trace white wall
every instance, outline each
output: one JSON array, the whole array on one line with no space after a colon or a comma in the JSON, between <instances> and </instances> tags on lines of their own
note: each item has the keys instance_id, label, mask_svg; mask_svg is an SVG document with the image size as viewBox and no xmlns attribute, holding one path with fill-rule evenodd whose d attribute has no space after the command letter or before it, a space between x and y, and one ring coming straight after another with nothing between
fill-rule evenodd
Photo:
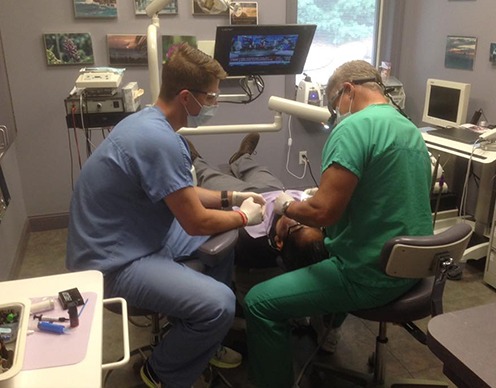
<instances>
[{"instance_id":1,"label":"white wall","mask_svg":"<svg viewBox=\"0 0 496 388\"><path fill-rule=\"evenodd\" d=\"M438 0L401 0L404 4L404 19L397 77L403 81L407 96L406 103L406 111L418 126L425 126L421 121L425 94L425 86L428 78L434 78L471 83L471 97L468 110L467 121L471 118L474 111L482 108L489 122L496 125L496 97L496 67L489 62L489 51L490 43L496 42L496 25L494 21L495 0L458 1ZM444 63L447 35L471 36L477 38L477 50L473 70L462 70L445 68ZM461 197L466 167L466 160L441 153L441 162L445 167L445 175L451 191ZM475 209L477 188L472 177L469 184L468 204L467 206L468 214L474 214ZM480 166L473 164L474 173L480 176Z\"/></svg>"},{"instance_id":2,"label":"white wall","mask_svg":"<svg viewBox=\"0 0 496 388\"><path fill-rule=\"evenodd\" d=\"M422 112L425 94L425 86L428 78L436 78L469 83L472 85L468 116L468 121L476 109L482 108L490 122L496 123L495 101L496 81L496 67L489 62L489 44L496 41L496 25L494 21L494 12L496 5L494 0L459 1L437 0L403 0L405 8L400 59L397 76L404 84L407 95L406 110L417 124L421 125ZM446 41L447 35L473 36L478 38L476 55L473 70L463 70L444 68Z\"/></svg>"}]
</instances>

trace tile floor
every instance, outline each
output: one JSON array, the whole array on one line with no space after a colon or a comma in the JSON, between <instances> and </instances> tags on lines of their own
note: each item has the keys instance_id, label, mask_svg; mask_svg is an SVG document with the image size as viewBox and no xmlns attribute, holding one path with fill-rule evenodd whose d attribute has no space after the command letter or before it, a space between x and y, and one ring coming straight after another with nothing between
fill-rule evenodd
<instances>
[{"instance_id":1,"label":"tile floor","mask_svg":"<svg viewBox=\"0 0 496 388\"><path fill-rule=\"evenodd\" d=\"M386 375L390 378L398 377L436 379L450 381L442 374L442 364L429 350L426 346L420 344L402 328L395 326L389 326L389 343L386 359L387 366ZM67 272L64 265L66 229L55 230L31 233L25 256L18 277L23 278L42 276ZM343 325L342 336L335 354L330 356L318 354L317 358L321 361L334 365L365 371L368 354L373 350L378 325L350 316ZM465 267L462 280L456 281L448 281L444 295L444 307L446 312L453 311L487 303L496 302L496 293L494 289L484 284L482 280L484 264L483 260L469 262ZM122 342L118 331L120 317L113 313L104 311L104 362L118 359ZM307 327L295 331L293 336L296 371L300 370L315 346L314 336ZM139 356L135 356L126 367L115 371L108 378L106 387L130 388L143 386L133 368L133 364L139 364ZM245 388L254 387L247 382L247 357L243 364L235 369L223 371L224 376L230 381L234 388ZM305 375L300 386L302 388L352 387L353 385L335 381L317 382ZM147 328L130 326L131 347L146 345L149 341ZM232 330L225 342L245 354L244 331ZM416 322L425 331L428 319ZM221 379L217 379L213 387L225 387ZM141 318L138 323L147 324ZM456 386L450 382L449 387Z\"/></svg>"}]
</instances>

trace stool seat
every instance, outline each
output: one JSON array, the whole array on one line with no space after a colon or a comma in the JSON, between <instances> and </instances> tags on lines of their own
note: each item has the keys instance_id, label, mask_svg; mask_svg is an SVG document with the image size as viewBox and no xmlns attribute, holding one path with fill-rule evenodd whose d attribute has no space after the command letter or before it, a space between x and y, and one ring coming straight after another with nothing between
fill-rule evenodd
<instances>
[{"instance_id":1,"label":"stool seat","mask_svg":"<svg viewBox=\"0 0 496 388\"><path fill-rule=\"evenodd\" d=\"M351 312L351 314L363 319L377 322L386 321L392 323L403 323L409 321L419 320L431 315L431 309L430 305L432 290L434 282L434 277L422 279L407 292L397 299L385 305L380 307L355 311Z\"/></svg>"},{"instance_id":2,"label":"stool seat","mask_svg":"<svg viewBox=\"0 0 496 388\"><path fill-rule=\"evenodd\" d=\"M387 325L391 323L400 324L421 343L425 344L425 333L415 325L414 321L439 314L443 312L442 298L448 271L460 261L467 246L472 232L472 227L465 223L459 223L436 235L424 236L398 236L387 241L384 245L381 252L380 263L385 274L392 277L414 279L420 279L412 288L395 300L383 306L350 312L355 316L370 321L379 322L379 328L375 346L375 351L369 359L369 366L373 367L373 374L364 374L344 368L334 367L321 362L317 362L313 364L316 369L327 372L360 385L369 387L373 386L410 387L416 386L427 387L447 387L446 382L418 379L402 379L396 382L386 381L385 372L385 347L388 342L387 331Z\"/></svg>"},{"instance_id":3,"label":"stool seat","mask_svg":"<svg viewBox=\"0 0 496 388\"><path fill-rule=\"evenodd\" d=\"M155 314L156 312L146 309L134 306L132 306L128 304L127 307L127 315L132 317L143 316L147 316ZM122 309L120 304L110 304L104 307L114 313L118 314L122 314Z\"/></svg>"}]
</instances>

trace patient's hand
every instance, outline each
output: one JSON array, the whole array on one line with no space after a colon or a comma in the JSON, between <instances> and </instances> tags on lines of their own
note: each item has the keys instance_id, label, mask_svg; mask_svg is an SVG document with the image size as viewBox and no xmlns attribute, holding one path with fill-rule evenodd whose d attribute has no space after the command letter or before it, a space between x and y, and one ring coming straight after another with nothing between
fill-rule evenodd
<instances>
[{"instance_id":1,"label":"patient's hand","mask_svg":"<svg viewBox=\"0 0 496 388\"><path fill-rule=\"evenodd\" d=\"M245 200L252 197L254 202L260 205L265 205L265 200L262 195L252 192L243 192L233 191L232 194L232 206L241 206L241 205Z\"/></svg>"}]
</instances>

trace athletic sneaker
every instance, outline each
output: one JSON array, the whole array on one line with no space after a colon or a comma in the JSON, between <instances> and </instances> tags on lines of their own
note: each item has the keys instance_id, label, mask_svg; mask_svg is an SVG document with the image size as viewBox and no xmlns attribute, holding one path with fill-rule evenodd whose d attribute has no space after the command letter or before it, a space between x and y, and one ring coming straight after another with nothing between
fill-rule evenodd
<instances>
[{"instance_id":1,"label":"athletic sneaker","mask_svg":"<svg viewBox=\"0 0 496 388\"><path fill-rule=\"evenodd\" d=\"M341 336L341 329L340 327L328 329L328 324L330 323L325 322L322 316L315 317L311 317L310 321L312 327L315 331L317 335L317 340L321 350L328 353L332 354L336 351L337 345Z\"/></svg>"},{"instance_id":2,"label":"athletic sneaker","mask_svg":"<svg viewBox=\"0 0 496 388\"><path fill-rule=\"evenodd\" d=\"M320 349L326 352L331 354L335 353L337 346L338 343L341 336L341 328L339 327L337 328L331 328L328 332L326 337L324 338L321 337L319 340L320 345Z\"/></svg>"},{"instance_id":3,"label":"athletic sneaker","mask_svg":"<svg viewBox=\"0 0 496 388\"><path fill-rule=\"evenodd\" d=\"M210 359L209 363L213 366L220 368L227 369L238 367L242 362L242 355L234 350L227 347L221 345L217 350L212 358Z\"/></svg>"},{"instance_id":4,"label":"athletic sneaker","mask_svg":"<svg viewBox=\"0 0 496 388\"><path fill-rule=\"evenodd\" d=\"M140 376L143 382L147 387L152 388L161 388L161 383L155 373L151 367L148 362L148 360L146 360L144 364L142 366L140 370Z\"/></svg>"}]
</instances>

